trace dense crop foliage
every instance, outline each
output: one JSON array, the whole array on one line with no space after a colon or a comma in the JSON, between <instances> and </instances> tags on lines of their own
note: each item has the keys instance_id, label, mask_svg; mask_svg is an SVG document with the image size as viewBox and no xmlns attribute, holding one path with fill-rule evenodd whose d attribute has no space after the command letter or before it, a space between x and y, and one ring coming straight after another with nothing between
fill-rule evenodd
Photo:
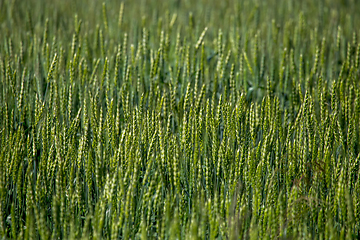
<instances>
[{"instance_id":1,"label":"dense crop foliage","mask_svg":"<svg viewBox=\"0 0 360 240\"><path fill-rule=\"evenodd\" d=\"M292 1L288 0L249 1L187 0L147 1L143 0L98 2L90 1L1 0L0 8L0 238L39 239L103 239L299 239L352 239L360 237L360 183L359 179L360 149L360 81L359 1L351 0Z\"/></svg>"}]
</instances>

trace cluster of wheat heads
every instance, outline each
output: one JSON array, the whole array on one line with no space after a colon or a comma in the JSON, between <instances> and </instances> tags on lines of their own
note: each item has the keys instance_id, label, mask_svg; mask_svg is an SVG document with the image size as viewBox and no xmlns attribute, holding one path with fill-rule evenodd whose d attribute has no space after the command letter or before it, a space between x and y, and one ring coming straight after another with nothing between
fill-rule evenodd
<instances>
[{"instance_id":1,"label":"cluster of wheat heads","mask_svg":"<svg viewBox=\"0 0 360 240\"><path fill-rule=\"evenodd\" d=\"M122 2L107 1L102 4L95 1L35 1L3 0L0 4L0 239L210 239L352 239L360 237L360 191L359 180L360 54L358 0L332 1L230 1L152 1L138 0Z\"/></svg>"}]
</instances>

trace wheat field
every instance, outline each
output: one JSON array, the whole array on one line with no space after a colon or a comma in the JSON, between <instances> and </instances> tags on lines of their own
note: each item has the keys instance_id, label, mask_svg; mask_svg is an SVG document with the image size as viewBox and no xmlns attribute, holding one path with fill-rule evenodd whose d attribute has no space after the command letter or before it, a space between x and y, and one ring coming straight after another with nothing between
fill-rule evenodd
<instances>
[{"instance_id":1,"label":"wheat field","mask_svg":"<svg viewBox=\"0 0 360 240\"><path fill-rule=\"evenodd\" d=\"M360 80L359 1L353 0L265 0L197 0L170 0L166 1L144 0L105 1L65 0L0 0L0 239L356 239L360 238Z\"/></svg>"}]
</instances>

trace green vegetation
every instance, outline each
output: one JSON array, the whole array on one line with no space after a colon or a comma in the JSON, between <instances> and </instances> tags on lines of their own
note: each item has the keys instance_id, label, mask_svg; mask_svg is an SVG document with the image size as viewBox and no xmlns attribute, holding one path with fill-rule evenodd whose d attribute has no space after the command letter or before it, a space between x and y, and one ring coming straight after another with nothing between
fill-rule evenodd
<instances>
[{"instance_id":1,"label":"green vegetation","mask_svg":"<svg viewBox=\"0 0 360 240\"><path fill-rule=\"evenodd\" d=\"M360 45L358 38L360 22L360 2L355 0L321 0L317 1L275 0L262 1L176 0L159 1L151 0L112 1L32 0L0 0L0 239L296 239L354 239L360 237L360 69L359 65Z\"/></svg>"}]
</instances>

